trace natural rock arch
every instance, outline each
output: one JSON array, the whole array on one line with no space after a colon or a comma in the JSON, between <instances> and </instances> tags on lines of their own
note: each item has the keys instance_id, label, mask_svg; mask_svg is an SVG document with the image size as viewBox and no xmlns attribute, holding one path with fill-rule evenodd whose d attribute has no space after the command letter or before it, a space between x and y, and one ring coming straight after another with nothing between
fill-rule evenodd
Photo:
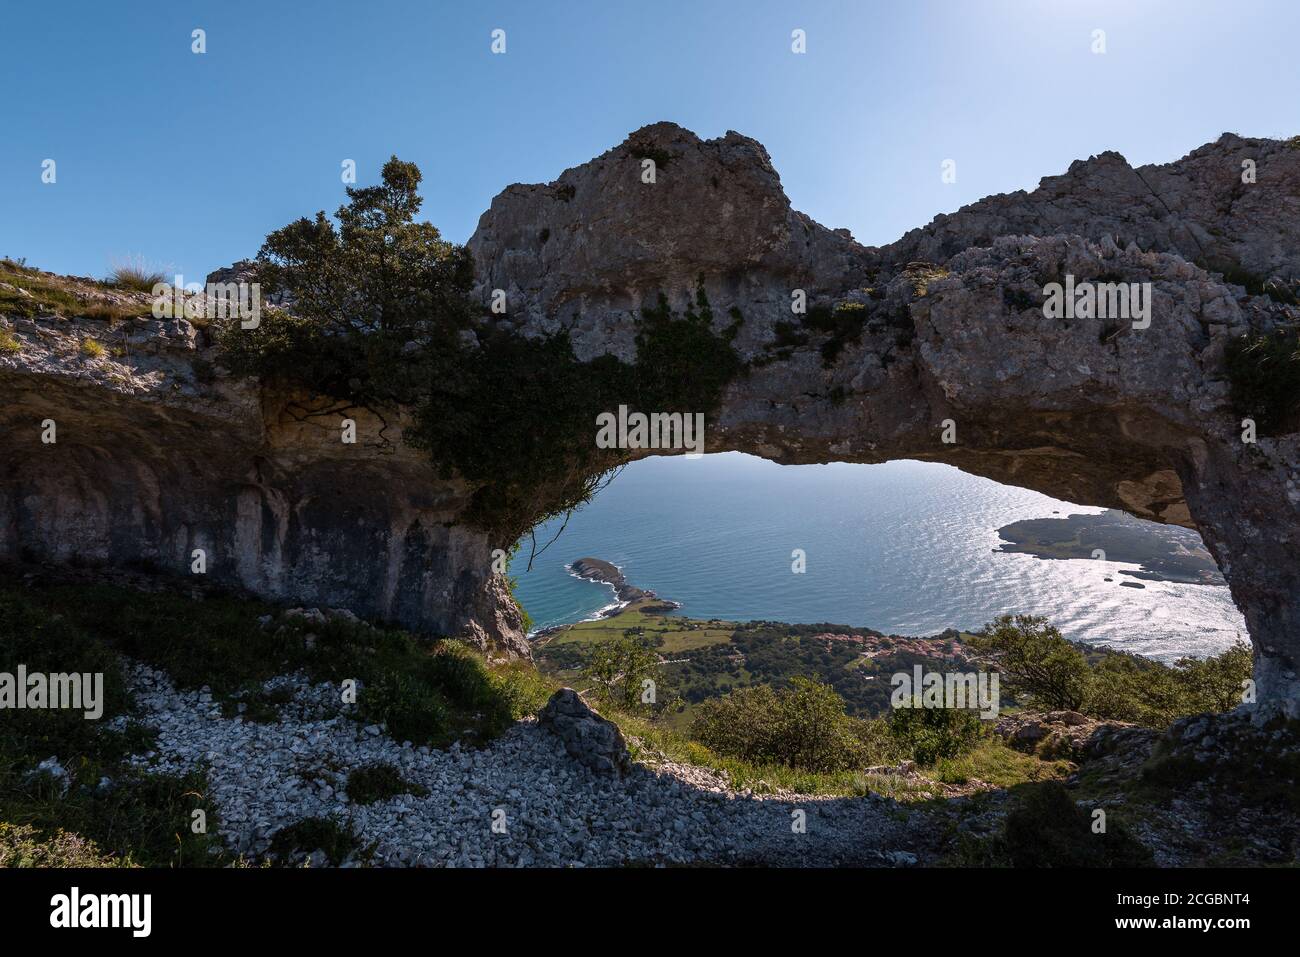
<instances>
[{"instance_id":1,"label":"natural rock arch","mask_svg":"<svg viewBox=\"0 0 1300 957\"><path fill-rule=\"evenodd\" d=\"M610 353L631 359L640 311L663 293L678 307L702 284L720 326L742 319L733 345L748 365L709 416L708 449L745 451L781 462L932 460L1060 498L1198 528L1226 576L1255 644L1259 696L1300 714L1300 436L1293 432L1244 443L1224 372L1224 349L1232 337L1293 319L1285 305L1225 282L1222 275L1300 277L1300 151L1280 142L1226 136L1171 165L1134 170L1116 154L1101 154L1028 193L992 197L912 232L891 246L869 249L791 209L763 146L734 132L707 142L672 124L656 124L550 184L510 187L496 198L470 241L485 303L495 288L507 291L507 323L532 336L568 327L579 359ZM80 320L22 320L13 326L24 348L0 357L0 558L151 562L183 573L196 546L207 550L210 576L273 598L334 606L527 654L518 614L493 566L488 537L461 520L473 491L464 482L439 480L421 455L402 446L341 448L329 406L210 373L201 337L186 322L141 320L123 334L127 357L86 367L76 361ZM1043 284L1069 274L1080 280L1151 282L1154 302L1148 329L1101 319L1047 319L1041 306ZM39 423L48 416L59 422L58 445L42 444ZM793 291L804 290L811 310L803 320L790 312ZM1241 160L1255 160L1259 181L1241 184ZM657 158L655 183L641 179L644 157ZM941 441L945 419L956 425L956 443ZM360 432L378 430L354 409ZM396 439L402 420L385 423Z\"/></svg>"},{"instance_id":2,"label":"natural rock arch","mask_svg":"<svg viewBox=\"0 0 1300 957\"><path fill-rule=\"evenodd\" d=\"M1226 136L1171 165L1134 170L1114 152L1077 163L1033 192L991 197L878 249L861 247L843 230L827 230L791 208L763 146L734 132L709 142L669 123L637 130L625 143L547 185L511 186L495 199L470 242L479 265L480 291L507 290L512 322L528 335L568 328L581 359L609 352L631 359L638 310L661 291L682 304L701 281L721 325L738 313L745 321L735 346L752 367L729 387L708 431L710 450L741 450L780 462L880 462L901 457L944 462L1000 482L1199 530L1223 571L1254 640L1259 696L1300 710L1300 437L1294 432L1245 444L1225 376L1224 350L1231 338L1297 318L1294 310L1206 271L1196 262L1240 275L1300 277L1300 149L1279 142ZM1044 284L1068 274L1080 281L1152 283L1150 327L1095 318L1047 319L1042 308ZM790 308L795 290L804 290L810 307L854 303L856 323L801 324ZM660 157L653 185L640 177L644 156ZM1242 159L1255 160L1259 181L1242 184ZM940 440L945 419L956 425L956 443Z\"/></svg>"}]
</instances>

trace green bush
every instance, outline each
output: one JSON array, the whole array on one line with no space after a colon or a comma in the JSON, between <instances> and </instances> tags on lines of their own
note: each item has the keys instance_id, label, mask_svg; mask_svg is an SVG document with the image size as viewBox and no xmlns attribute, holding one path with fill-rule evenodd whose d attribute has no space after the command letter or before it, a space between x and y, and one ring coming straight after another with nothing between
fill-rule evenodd
<instances>
[{"instance_id":1,"label":"green bush","mask_svg":"<svg viewBox=\"0 0 1300 957\"><path fill-rule=\"evenodd\" d=\"M691 728L692 737L716 753L754 763L776 763L807 771L832 772L865 766L871 762L867 724L845 715L843 699L828 685L798 676L785 690L762 686L738 689L723 697L707 700L700 705Z\"/></svg>"},{"instance_id":2,"label":"green bush","mask_svg":"<svg viewBox=\"0 0 1300 957\"><path fill-rule=\"evenodd\" d=\"M888 720L888 727L895 740L908 751L918 764L928 767L943 758L952 758L967 753L975 747L983 733L983 725L978 713L963 709L922 707L918 706L894 709Z\"/></svg>"},{"instance_id":3,"label":"green bush","mask_svg":"<svg viewBox=\"0 0 1300 957\"><path fill-rule=\"evenodd\" d=\"M1128 721L1155 728L1165 728L1178 717L1209 712L1216 713L1231 710L1242 703L1243 684L1252 674L1251 647L1244 642L1238 642L1221 654L1207 659L1180 658L1173 667L1127 654L1105 654L1092 668L1087 698L1082 711L1096 717Z\"/></svg>"},{"instance_id":4,"label":"green bush","mask_svg":"<svg viewBox=\"0 0 1300 957\"><path fill-rule=\"evenodd\" d=\"M603 703L611 704L628 713L635 714L649 709L648 704L642 702L645 681L659 682L662 670L658 654L648 640L641 637L625 636L599 643L594 646L582 670L583 677L593 682L598 696Z\"/></svg>"},{"instance_id":5,"label":"green bush","mask_svg":"<svg viewBox=\"0 0 1300 957\"><path fill-rule=\"evenodd\" d=\"M535 715L547 702L556 689L531 663L513 662L495 668L491 676L496 694L500 696L513 721Z\"/></svg>"},{"instance_id":6,"label":"green bush","mask_svg":"<svg viewBox=\"0 0 1300 957\"><path fill-rule=\"evenodd\" d=\"M1042 618L1002 616L970 640L975 651L988 655L1000 671L1009 691L1027 706L1047 710L1069 709L1102 719L1127 721L1162 729L1180 716L1231 710L1242 703L1243 682L1252 676L1251 646L1240 641L1218 655L1207 659L1181 658L1172 666L1139 656L1109 651L1092 651L1093 662Z\"/></svg>"}]
</instances>

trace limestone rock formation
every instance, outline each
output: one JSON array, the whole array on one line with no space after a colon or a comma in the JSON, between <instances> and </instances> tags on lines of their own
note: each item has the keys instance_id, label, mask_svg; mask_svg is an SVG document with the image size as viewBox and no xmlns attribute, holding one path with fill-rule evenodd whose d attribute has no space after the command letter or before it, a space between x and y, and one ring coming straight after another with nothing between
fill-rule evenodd
<instances>
[{"instance_id":1,"label":"limestone rock formation","mask_svg":"<svg viewBox=\"0 0 1300 957\"><path fill-rule=\"evenodd\" d=\"M214 364L206 333L186 319L150 319L148 295L134 295L139 317L115 323L53 315L9 323L18 351L0 351L0 559L127 564L192 575L195 550L202 550L206 580L242 587L267 598L348 609L365 617L395 621L422 631L463 636L478 646L528 656L521 618L502 577L491 574L492 557L483 533L456 523L470 493L463 483L438 480L425 457L400 443L402 420L378 424L369 413L316 398L271 393L254 382L235 381ZM340 423L346 415L356 420L358 436L378 435L386 424L393 443L342 443ZM91 338L105 347L103 356L88 355L81 344ZM85 285L86 311L92 311L102 293ZM54 423L53 443L42 441L44 421Z\"/></svg>"},{"instance_id":2,"label":"limestone rock formation","mask_svg":"<svg viewBox=\"0 0 1300 957\"><path fill-rule=\"evenodd\" d=\"M618 726L591 709L573 689L563 688L554 693L548 703L538 714L539 723L550 730L560 738L569 754L581 763L595 771L608 774L618 773L630 765L630 757Z\"/></svg>"},{"instance_id":3,"label":"limestone rock formation","mask_svg":"<svg viewBox=\"0 0 1300 957\"><path fill-rule=\"evenodd\" d=\"M662 293L678 308L703 284L719 330L741 317L734 347L748 365L715 410L708 410L707 451L741 450L782 462L931 460L1068 500L1198 529L1225 574L1255 643L1259 697L1300 715L1300 435L1292 431L1242 442L1241 416L1231 405L1223 355L1232 338L1300 320L1286 295L1261 295L1270 278L1283 290L1300 278L1300 152L1295 143L1225 136L1171 164L1134 169L1113 152L1080 162L1034 191L984 199L881 248L868 248L792 209L764 147L734 132L710 141L661 122L549 184L511 186L495 199L470 240L483 302L498 288L508 295L504 323L530 337L569 328L577 357L633 356L640 313ZM518 619L481 533L459 521L471 489L443 480L400 442L402 416L358 430L391 436L393 444L344 446L337 437L341 410L326 400L277 395L214 369L205 332L184 321L131 320L104 332L102 321L38 316L4 323L20 348L0 351L0 556L149 562L186 572L194 547L207 549L210 574L272 597L344 608L527 653ZM1150 326L1110 318L1047 318L1042 289L1066 276L1101 283L1150 283ZM120 353L88 358L77 343L92 332ZM41 443L41 421L58 421L58 445ZM654 183L643 181L646 158L655 160ZM1246 160L1254 164L1255 182L1241 179ZM791 312L802 292L809 312Z\"/></svg>"},{"instance_id":4,"label":"limestone rock formation","mask_svg":"<svg viewBox=\"0 0 1300 957\"><path fill-rule=\"evenodd\" d=\"M507 290L511 323L531 336L569 327L579 356L632 356L637 319L661 289L680 307L701 279L720 329L738 313L744 324L734 344L751 368L731 385L708 427L708 451L740 450L782 462L879 462L901 457L944 462L1004 483L1198 529L1224 572L1255 641L1258 694L1300 714L1300 436L1292 432L1243 443L1240 416L1231 407L1223 353L1231 338L1296 322L1300 314L1285 298L1258 294L1269 278L1285 291L1300 278L1300 150L1296 143L1225 136L1172 164L1135 169L1113 152L1079 162L1032 193L992 197L912 232L890 247L866 248L792 210L763 146L734 132L707 142L670 123L637 130L625 143L545 185L510 187L496 198L469 243L478 260L481 295ZM1048 319L1043 310L1043 287L1068 275L1087 282L1151 283L1151 320L1147 329L1110 318ZM853 323L807 323L791 311L799 289L812 309L851 305ZM658 157L654 184L641 177L645 156ZM1255 183L1243 182L1243 160L1254 162ZM955 443L942 442L946 422L956 427Z\"/></svg>"}]
</instances>

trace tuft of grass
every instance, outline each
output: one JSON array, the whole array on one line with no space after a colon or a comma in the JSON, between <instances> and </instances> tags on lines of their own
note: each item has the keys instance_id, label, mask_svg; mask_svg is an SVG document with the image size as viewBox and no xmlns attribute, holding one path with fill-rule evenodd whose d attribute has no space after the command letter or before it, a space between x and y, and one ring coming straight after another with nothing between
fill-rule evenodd
<instances>
[{"instance_id":1,"label":"tuft of grass","mask_svg":"<svg viewBox=\"0 0 1300 957\"><path fill-rule=\"evenodd\" d=\"M912 285L914 294L922 297L927 295L929 284L940 279L948 277L951 273L947 268L931 262L918 261L908 263L902 274Z\"/></svg>"},{"instance_id":2,"label":"tuft of grass","mask_svg":"<svg viewBox=\"0 0 1300 957\"><path fill-rule=\"evenodd\" d=\"M347 779L346 790L349 797L355 804L366 805L388 800L403 794L409 794L419 797L424 797L429 793L423 786L406 781L395 766L382 762L368 765L352 770Z\"/></svg>"},{"instance_id":3,"label":"tuft of grass","mask_svg":"<svg viewBox=\"0 0 1300 957\"><path fill-rule=\"evenodd\" d=\"M151 293L156 284L165 282L166 278L165 273L139 256L133 256L114 262L105 283L126 290Z\"/></svg>"},{"instance_id":4,"label":"tuft of grass","mask_svg":"<svg viewBox=\"0 0 1300 957\"><path fill-rule=\"evenodd\" d=\"M47 835L30 825L18 825L0 822L0 868L104 868L137 866L130 856L119 858L105 853L92 841L61 829L55 829Z\"/></svg>"},{"instance_id":5,"label":"tuft of grass","mask_svg":"<svg viewBox=\"0 0 1300 957\"><path fill-rule=\"evenodd\" d=\"M86 338L81 341L80 346L80 351L83 356L90 358L101 358L106 354L106 350L102 343L93 338Z\"/></svg>"},{"instance_id":6,"label":"tuft of grass","mask_svg":"<svg viewBox=\"0 0 1300 957\"><path fill-rule=\"evenodd\" d=\"M560 686L546 677L531 662L513 661L491 667L491 678L495 694L500 696L513 721L535 716Z\"/></svg>"},{"instance_id":7,"label":"tuft of grass","mask_svg":"<svg viewBox=\"0 0 1300 957\"><path fill-rule=\"evenodd\" d=\"M112 322L134 317L142 313L142 307L133 303L109 303L98 300L94 295L81 292L67 279L48 275L9 260L0 260L0 313L29 319L49 315L84 317Z\"/></svg>"},{"instance_id":8,"label":"tuft of grass","mask_svg":"<svg viewBox=\"0 0 1300 957\"><path fill-rule=\"evenodd\" d=\"M20 342L8 329L0 328L0 353L4 353L15 354L21 351L22 347Z\"/></svg>"},{"instance_id":9,"label":"tuft of grass","mask_svg":"<svg viewBox=\"0 0 1300 957\"><path fill-rule=\"evenodd\" d=\"M927 773L937 781L954 785L963 785L972 780L984 781L999 788L1008 788L1027 783L1065 778L1073 771L1073 765L1067 760L1047 760L1015 750L996 736L990 735L981 739L971 751L955 757L939 758Z\"/></svg>"},{"instance_id":10,"label":"tuft of grass","mask_svg":"<svg viewBox=\"0 0 1300 957\"><path fill-rule=\"evenodd\" d=\"M452 731L451 715L445 696L436 688L414 676L395 671L385 671L374 680L366 683L358 699L359 713L364 721L382 726L396 740L408 740L420 743L443 743L457 736Z\"/></svg>"}]
</instances>

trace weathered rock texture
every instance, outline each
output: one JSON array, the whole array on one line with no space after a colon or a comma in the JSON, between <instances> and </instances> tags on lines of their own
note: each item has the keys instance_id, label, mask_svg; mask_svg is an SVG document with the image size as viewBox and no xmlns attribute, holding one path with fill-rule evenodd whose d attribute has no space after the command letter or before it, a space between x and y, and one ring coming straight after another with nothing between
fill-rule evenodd
<instances>
[{"instance_id":1,"label":"weathered rock texture","mask_svg":"<svg viewBox=\"0 0 1300 957\"><path fill-rule=\"evenodd\" d=\"M792 210L763 146L734 132L707 142L672 124L656 124L548 185L511 186L495 199L471 240L485 303L494 288L508 292L508 323L531 337L568 327L579 357L633 356L639 312L662 292L680 309L702 280L720 329L742 316L735 347L750 364L709 421L708 449L746 451L782 462L932 460L1057 497L1199 529L1229 582L1255 643L1259 694L1300 714L1300 435L1290 433L1244 444L1225 378L1223 350L1233 336L1296 320L1295 309L1229 282L1300 278L1300 150L1288 143L1226 136L1170 165L1134 169L1113 152L1077 163L1033 192L990 197L876 250ZM484 536L457 522L468 497L460 483L439 481L401 442L388 454L367 438L342 446L336 429L342 413L226 380L195 380L203 339L183 323L127 323L129 354L88 360L75 351L85 323L54 319L15 323L20 353L0 352L0 555L151 561L185 571L193 547L209 549L209 572L273 597L338 606L522 650L517 616L491 566ZM1043 285L1069 274L1081 280L1150 282L1155 295L1149 329L1109 319L1047 319L1042 308ZM859 305L861 321L835 334L809 327L790 310L794 290L805 290L811 306ZM40 444L40 420L59 422L58 445ZM359 435L374 437L382 426L357 413ZM646 156L657 160L656 182L641 178ZM1257 182L1242 183L1243 159L1255 162ZM955 423L956 443L941 442L944 420Z\"/></svg>"},{"instance_id":2,"label":"weathered rock texture","mask_svg":"<svg viewBox=\"0 0 1300 957\"><path fill-rule=\"evenodd\" d=\"M546 705L538 714L538 722L560 738L568 752L584 765L600 773L618 773L630 766L630 756L621 732L616 724L602 717L585 703L576 691L570 688L562 688L554 693Z\"/></svg>"},{"instance_id":3,"label":"weathered rock texture","mask_svg":"<svg viewBox=\"0 0 1300 957\"><path fill-rule=\"evenodd\" d=\"M912 232L891 246L869 249L791 209L763 146L734 132L707 142L672 124L657 124L548 185L512 186L495 199L470 242L479 262L482 294L507 290L512 322L531 335L569 327L579 356L632 355L638 314L663 289L680 308L701 276L720 330L738 309L745 322L735 344L752 369L731 385L708 430L708 449L745 451L781 462L932 460L1074 502L1119 508L1141 517L1198 528L1227 578L1254 640L1259 694L1300 713L1300 435L1292 433L1245 444L1225 379L1224 350L1231 337L1297 320L1297 310L1226 281L1220 268L1236 279L1300 278L1300 149L1291 143L1226 136L1169 165L1134 169L1113 152L1079 162L1032 193L991 197ZM1154 298L1149 329L1110 319L1045 319L1042 287L1068 273L1078 280L1151 282ZM860 335L823 348L834 336L800 327L790 308L795 289L805 290L812 304L859 303L866 312ZM642 182L643 156L659 157L654 184ZM943 421L955 422L957 443L941 442ZM1243 160L1255 162L1256 183L1242 183Z\"/></svg>"},{"instance_id":4,"label":"weathered rock texture","mask_svg":"<svg viewBox=\"0 0 1300 957\"><path fill-rule=\"evenodd\" d=\"M0 355L0 559L138 564L190 575L196 548L204 551L207 579L244 588L267 598L347 608L363 616L395 621L426 632L460 635L480 645L528 655L520 618L502 578L491 573L492 557L483 533L456 523L469 498L464 484L437 480L425 457L400 443L401 422L383 423L361 410L262 391L256 383L234 381L212 368L205 333L186 320L132 319L110 328L104 321L52 318L11 323L20 351ZM343 444L341 424L345 416L356 420L357 443ZM86 356L80 344L92 337L110 351L102 357ZM42 422L54 422L56 442L42 442ZM89 284L79 287L91 303L102 294ZM395 444L384 446L377 440L385 425ZM143 315L149 312L146 296L138 296Z\"/></svg>"}]
</instances>

